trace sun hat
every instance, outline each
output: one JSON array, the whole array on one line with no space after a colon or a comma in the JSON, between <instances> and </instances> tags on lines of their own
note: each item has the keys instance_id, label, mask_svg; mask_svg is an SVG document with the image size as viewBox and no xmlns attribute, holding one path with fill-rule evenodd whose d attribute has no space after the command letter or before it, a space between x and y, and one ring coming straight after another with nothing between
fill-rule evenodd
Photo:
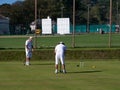
<instances>
[{"instance_id":1,"label":"sun hat","mask_svg":"<svg viewBox=\"0 0 120 90\"><path fill-rule=\"evenodd\" d=\"M62 40L60 43L61 44L63 44Z\"/></svg>"},{"instance_id":2,"label":"sun hat","mask_svg":"<svg viewBox=\"0 0 120 90\"><path fill-rule=\"evenodd\" d=\"M30 35L29 39L33 39L32 35L31 37Z\"/></svg>"}]
</instances>

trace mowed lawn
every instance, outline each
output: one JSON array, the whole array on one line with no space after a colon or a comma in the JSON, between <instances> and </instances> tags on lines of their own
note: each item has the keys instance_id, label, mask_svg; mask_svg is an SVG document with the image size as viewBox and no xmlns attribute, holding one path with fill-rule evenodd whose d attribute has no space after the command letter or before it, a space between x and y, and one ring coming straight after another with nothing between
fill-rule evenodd
<instances>
[{"instance_id":1,"label":"mowed lawn","mask_svg":"<svg viewBox=\"0 0 120 90\"><path fill-rule=\"evenodd\" d=\"M88 48L90 47L95 48L93 47L97 48L102 47L108 48L109 46L109 34L102 34L104 35L98 34L82 34L78 35L75 35L74 41L75 45L75 47L84 47L82 48L86 47L84 48L88 47ZM63 41L66 45L68 47L72 47L73 43L73 35L42 35L40 36L40 35L36 37L38 38L34 38L33 42L34 46L37 46L37 48L48 48L55 47L55 46L58 42ZM24 48L25 40L28 39L29 36L25 35L23 36L0 36L0 48ZM120 46L120 34L112 34L111 37L111 47L119 48Z\"/></svg>"},{"instance_id":2,"label":"mowed lawn","mask_svg":"<svg viewBox=\"0 0 120 90\"><path fill-rule=\"evenodd\" d=\"M12 61L14 62L0 62L0 90L120 90L120 61L118 60L104 60L106 61L101 60L97 61L98 60L84 60L84 65L80 66L80 60L76 60L72 61L73 60L68 60L66 61L66 65L67 73L65 74L60 73L56 74L54 72L54 60L48 61L44 61L44 60L42 61L31 61L32 66L24 66L22 62Z\"/></svg>"}]
</instances>

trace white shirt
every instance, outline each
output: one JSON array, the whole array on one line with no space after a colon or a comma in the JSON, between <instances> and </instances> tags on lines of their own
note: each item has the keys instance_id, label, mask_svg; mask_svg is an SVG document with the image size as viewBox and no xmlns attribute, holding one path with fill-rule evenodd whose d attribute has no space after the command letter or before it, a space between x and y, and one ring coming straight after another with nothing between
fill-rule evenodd
<instances>
[{"instance_id":1,"label":"white shirt","mask_svg":"<svg viewBox=\"0 0 120 90\"><path fill-rule=\"evenodd\" d=\"M60 54L63 55L64 54L66 50L66 46L62 44L58 44L55 48L55 52L56 54Z\"/></svg>"},{"instance_id":2,"label":"white shirt","mask_svg":"<svg viewBox=\"0 0 120 90\"><path fill-rule=\"evenodd\" d=\"M33 45L32 46L32 41L28 39L27 41L26 39L25 46L25 50L28 51L32 51Z\"/></svg>"}]
</instances>

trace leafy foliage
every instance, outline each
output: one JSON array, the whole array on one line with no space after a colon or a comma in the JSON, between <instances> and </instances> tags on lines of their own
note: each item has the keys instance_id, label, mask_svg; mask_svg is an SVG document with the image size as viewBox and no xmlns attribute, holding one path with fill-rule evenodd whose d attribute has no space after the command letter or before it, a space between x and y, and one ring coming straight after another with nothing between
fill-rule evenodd
<instances>
[{"instance_id":1,"label":"leafy foliage","mask_svg":"<svg viewBox=\"0 0 120 90\"><path fill-rule=\"evenodd\" d=\"M90 24L103 24L108 23L109 19L109 0L75 0L76 2L76 8L75 6L76 11L75 15L76 19L76 24L87 24L88 16L87 18L88 12L88 5L90 5L89 9L90 11ZM33 20L34 22L35 6L35 0L25 0L23 1L18 1L12 4L13 5L6 4L0 5L0 12L1 14L10 18L12 24L30 24ZM54 20L56 21L56 18L61 17L62 11L63 9L63 17L70 17L72 23L73 13L73 0L37 0L37 11L38 17L36 18L47 18L45 17L49 16ZM119 11L120 6L118 3L118 9L116 3L116 2L120 3L120 1L118 0L113 0L113 15L112 20L113 18L113 23L115 23L118 21L116 20L117 14L117 8Z\"/></svg>"},{"instance_id":2,"label":"leafy foliage","mask_svg":"<svg viewBox=\"0 0 120 90\"><path fill-rule=\"evenodd\" d=\"M75 50L76 49L72 50L74 49L69 50L71 49L67 50L66 57L64 57L68 60L72 60L87 59L120 59L120 54L119 56L120 50L118 49L96 49L96 50L94 49L82 50L77 49ZM25 58L25 51L21 50L11 50L13 51L9 50L0 50L0 61L6 61L19 60L23 60L24 62ZM35 60L54 60L54 49L48 49L44 50L46 49L42 49L40 50L36 50L33 52L33 56L32 59Z\"/></svg>"}]
</instances>

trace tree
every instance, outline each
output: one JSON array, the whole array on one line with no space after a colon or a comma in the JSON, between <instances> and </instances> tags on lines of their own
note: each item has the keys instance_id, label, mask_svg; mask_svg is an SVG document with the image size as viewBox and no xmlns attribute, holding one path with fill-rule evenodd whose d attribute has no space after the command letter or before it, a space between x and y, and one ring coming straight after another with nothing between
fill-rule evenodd
<instances>
[{"instance_id":1,"label":"tree","mask_svg":"<svg viewBox=\"0 0 120 90\"><path fill-rule=\"evenodd\" d=\"M0 14L1 14L7 17L10 17L11 13L11 5L9 4L4 4L0 6Z\"/></svg>"},{"instance_id":2,"label":"tree","mask_svg":"<svg viewBox=\"0 0 120 90\"><path fill-rule=\"evenodd\" d=\"M87 24L88 6L89 3L90 7L90 24L105 24L109 22L109 0L75 0L76 2L76 8L75 6L76 11L75 15L76 19L76 24ZM4 15L5 16L10 18L10 22L13 24L17 25L18 24L27 24L29 25L33 20L34 22L35 16L35 0L26 0L22 1L18 1L12 4L13 5L7 4L0 5L0 14ZM59 17L61 17L61 8L64 7L63 10L63 16L65 17L69 17L72 23L73 13L73 0L36 0L38 1L37 8L37 18L47 18L47 16L50 16L53 20L57 21L55 20ZM120 0L113 0L113 13L112 17L113 23L116 23L117 21L117 7L116 2L120 3ZM119 13L120 6L118 3L118 11Z\"/></svg>"}]
</instances>

